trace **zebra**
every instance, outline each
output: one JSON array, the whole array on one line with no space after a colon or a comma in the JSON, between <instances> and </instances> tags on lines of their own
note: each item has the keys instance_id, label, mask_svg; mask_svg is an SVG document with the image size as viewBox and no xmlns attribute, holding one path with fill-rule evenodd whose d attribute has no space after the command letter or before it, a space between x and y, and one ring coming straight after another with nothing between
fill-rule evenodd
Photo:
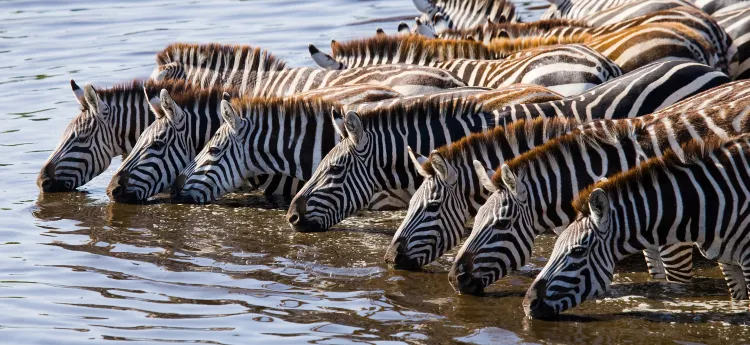
<instances>
[{"instance_id":1,"label":"zebra","mask_svg":"<svg viewBox=\"0 0 750 345\"><path fill-rule=\"evenodd\" d=\"M736 80L750 78L750 7L746 7L735 10L729 11L720 11L714 14L717 21L733 39L733 56L730 57L730 75Z\"/></svg>"},{"instance_id":2,"label":"zebra","mask_svg":"<svg viewBox=\"0 0 750 345\"><path fill-rule=\"evenodd\" d=\"M435 62L434 66L453 74L469 86L496 88L517 83L532 84L544 86L564 96L579 94L601 83L621 75L622 71L614 62L597 52L586 46L577 44L542 48L515 59L512 54L507 60L489 60L455 59L444 62Z\"/></svg>"},{"instance_id":3,"label":"zebra","mask_svg":"<svg viewBox=\"0 0 750 345\"><path fill-rule=\"evenodd\" d=\"M694 5L699 8L707 14L712 15L717 12L726 10L731 11L736 9L740 7L748 5L748 0L695 0Z\"/></svg>"},{"instance_id":4,"label":"zebra","mask_svg":"<svg viewBox=\"0 0 750 345\"><path fill-rule=\"evenodd\" d=\"M212 85L224 87L235 86L239 87L241 95L260 97L281 97L326 87L364 84L377 86L388 87L404 95L413 95L466 86L464 82L448 71L432 67L402 64L368 66L360 68L338 71L328 71L312 68L296 68L271 72L251 72L249 77L236 77L232 79L225 79L218 72L211 70L198 69L196 73L202 77L196 82L204 88ZM174 69L179 70L185 68L180 64L173 64L151 78L155 80L168 80L170 75L182 75L183 73L170 71Z\"/></svg>"},{"instance_id":5,"label":"zebra","mask_svg":"<svg viewBox=\"0 0 750 345\"><path fill-rule=\"evenodd\" d=\"M162 79L184 79L200 85L205 88L217 86L217 79L230 80L241 78L246 81L252 76L252 72L260 73L277 71L287 69L286 62L278 58L265 49L244 45L231 45L211 43L207 44L197 44L175 43L169 45L156 54L157 66L151 74L151 79L157 80L160 75ZM226 88L231 85L222 85Z\"/></svg>"},{"instance_id":6,"label":"zebra","mask_svg":"<svg viewBox=\"0 0 750 345\"><path fill-rule=\"evenodd\" d=\"M394 195L401 195L405 201L410 199L421 179L407 155L407 145L417 152L425 154L436 147L455 141L469 134L493 128L499 124L490 112L483 109L481 101L470 99L455 99L441 102L429 102L381 111L348 112L343 120L344 127L339 129L343 139L323 158L309 181L292 200L287 216L291 226L298 231L323 231L365 206L365 202L372 199L374 193L386 191ZM511 93L518 95L506 98L508 103L539 100L535 96L530 99L528 89L518 88Z\"/></svg>"},{"instance_id":7,"label":"zebra","mask_svg":"<svg viewBox=\"0 0 750 345\"><path fill-rule=\"evenodd\" d=\"M43 166L37 180L37 185L45 192L56 192L71 191L85 184L106 170L115 156L129 153L140 135L155 119L155 115L149 110L149 104L143 92L144 87L150 90L167 89L176 94L193 88L192 84L183 81L147 82L136 80L104 89L96 89L88 83L82 89L71 79L71 87L80 107L80 113L72 119L64 131L57 146Z\"/></svg>"},{"instance_id":8,"label":"zebra","mask_svg":"<svg viewBox=\"0 0 750 345\"><path fill-rule=\"evenodd\" d=\"M517 38L530 36L555 37L562 39L571 39L580 38L587 39L587 35L593 38L608 34L619 33L626 29L646 24L663 23L680 23L694 30L703 36L717 52L719 60L718 65L725 68L736 51L731 38L720 24L712 17L697 8L690 6L682 6L644 15L628 20L594 28L585 25L579 22L570 20L548 20L523 24L486 24L481 27L471 29L445 32L441 37L451 39L467 39L476 37L485 44L489 44L499 36L507 38Z\"/></svg>"},{"instance_id":9,"label":"zebra","mask_svg":"<svg viewBox=\"0 0 750 345\"><path fill-rule=\"evenodd\" d=\"M288 109L291 105L279 101L270 105L247 101L226 106L226 113L233 116L239 114L234 122L240 124L236 130L220 129L211 140L211 146L216 149L211 153L206 147L180 175L182 180L175 198L186 202L201 203L210 202L238 187L238 181L253 174L270 173L293 176L303 181L308 180L315 170L323 155L327 154L341 139L333 134L341 132L342 118L340 110L322 106L320 111L296 111L299 115L289 112L299 107ZM467 89L433 94L420 97L406 97L355 105L347 108L360 112L390 116L406 110L410 114L425 116L425 112L442 109L439 104L453 101L457 97L472 104L499 107L510 99L523 100L538 100L557 99L561 97L539 86L531 85L516 85L497 90ZM403 202L399 203L389 193L371 197L371 208L379 209L404 206ZM294 143L284 144L283 148L274 148L267 140L278 137L296 138ZM278 118L281 114L285 117L275 121L269 120Z\"/></svg>"},{"instance_id":10,"label":"zebra","mask_svg":"<svg viewBox=\"0 0 750 345\"><path fill-rule=\"evenodd\" d=\"M550 318L608 290L611 285L615 263L640 249L683 242L694 242L706 258L738 267L742 281L740 288L746 293L739 298L746 299L750 280L750 256L747 229L748 218L747 205L750 200L750 193L746 187L750 180L750 135L743 134L725 141L717 139L697 140L686 143L678 152L668 152L662 157L649 160L640 166L593 185L579 195L574 204L578 214L575 221L557 239L550 259L527 291L523 304L526 315L533 318Z\"/></svg>"},{"instance_id":11,"label":"zebra","mask_svg":"<svg viewBox=\"0 0 750 345\"><path fill-rule=\"evenodd\" d=\"M221 100L238 97L239 93L236 88L222 89L197 89L172 95L166 89L162 89L159 95L146 95L151 104L152 111L159 118L147 128L139 138L133 149L115 173L107 189L107 193L111 199L117 202L142 202L172 186L178 175L193 159L218 129L222 121L220 110ZM315 90L297 95L299 99L324 99L340 105L379 101L401 95L390 89L365 85L356 85ZM276 181L274 185L265 181L253 181L272 196L281 185L302 185L294 181Z\"/></svg>"},{"instance_id":12,"label":"zebra","mask_svg":"<svg viewBox=\"0 0 750 345\"><path fill-rule=\"evenodd\" d=\"M683 0L572 0L554 0L555 4L551 5L548 9L541 17L542 20L547 19L567 19L582 20L591 26L597 27L624 21L646 14L681 6L689 6L694 7L691 1Z\"/></svg>"},{"instance_id":13,"label":"zebra","mask_svg":"<svg viewBox=\"0 0 750 345\"><path fill-rule=\"evenodd\" d=\"M615 7L634 1L635 0L550 0L551 6L542 14L541 19L554 19L558 18L571 19L584 19L596 12Z\"/></svg>"},{"instance_id":14,"label":"zebra","mask_svg":"<svg viewBox=\"0 0 750 345\"><path fill-rule=\"evenodd\" d=\"M473 27L481 24L487 21L498 22L514 22L518 20L513 3L508 0L413 0L414 3L418 10L424 14L421 19L422 21L431 22L437 14L445 22L444 26L448 29Z\"/></svg>"},{"instance_id":15,"label":"zebra","mask_svg":"<svg viewBox=\"0 0 750 345\"><path fill-rule=\"evenodd\" d=\"M728 84L678 103L674 106L644 117L613 122L593 123L591 129L563 136L505 163L490 175L482 166L476 171L484 186L493 193L478 211L471 234L458 253L449 275L450 281L457 290L476 294L512 269L518 269L528 260L535 237L543 231L551 229L559 231L572 222L575 214L569 203L582 189L602 178L638 165L640 159L661 156L666 149L679 150L680 143L709 136L727 137L748 131L750 123L744 120L750 108L750 90L747 85ZM669 249L676 262L664 262L677 274L666 278L680 281L688 280L692 261L688 259L689 246L684 245ZM709 100L719 101L718 105L701 108L695 106ZM729 96L725 94L726 90L734 90Z\"/></svg>"},{"instance_id":16,"label":"zebra","mask_svg":"<svg viewBox=\"0 0 750 345\"><path fill-rule=\"evenodd\" d=\"M466 223L486 201L490 193L481 183L471 162L478 160L485 166L495 167L524 151L514 146L526 145L526 150L535 146L530 144L531 140L505 138L502 130L497 129L489 133L476 134L432 152L429 158L413 155L423 163L415 162L424 181L412 198L406 216L396 232L387 251L385 260L400 268L413 269L428 264L458 244ZM596 87L581 95L560 100L530 105L522 104L503 108L499 113L505 115L499 120L503 123L509 114L514 114L506 121L511 124L534 118L555 118L570 117L575 123L584 124L600 118L606 119L631 118L648 114L671 105L676 102L730 81L725 75L706 66L692 62L671 61L651 64ZM445 177L452 174L437 174L430 168L433 158L438 158L446 171L456 173L449 178L455 183L448 184ZM441 195L442 205L436 208L428 206L435 195ZM519 108L511 111L507 108ZM509 131L509 136L516 132Z\"/></svg>"}]
</instances>

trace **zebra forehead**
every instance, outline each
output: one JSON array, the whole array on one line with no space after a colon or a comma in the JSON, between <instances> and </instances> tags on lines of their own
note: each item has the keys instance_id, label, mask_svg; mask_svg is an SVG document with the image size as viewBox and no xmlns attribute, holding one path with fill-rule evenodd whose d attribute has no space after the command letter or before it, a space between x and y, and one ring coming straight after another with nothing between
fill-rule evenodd
<instances>
[{"instance_id":1,"label":"zebra forehead","mask_svg":"<svg viewBox=\"0 0 750 345\"><path fill-rule=\"evenodd\" d=\"M270 65L274 67L268 70L283 69L287 63L273 55L268 51L264 49L247 45L236 45L212 43L202 44L172 43L156 54L157 65L163 65L173 62L177 62L201 66L208 60L215 61L220 60L231 66L237 63L244 66L251 62L258 63L262 61L266 66ZM200 59L189 58L185 62L186 55L193 55Z\"/></svg>"}]
</instances>

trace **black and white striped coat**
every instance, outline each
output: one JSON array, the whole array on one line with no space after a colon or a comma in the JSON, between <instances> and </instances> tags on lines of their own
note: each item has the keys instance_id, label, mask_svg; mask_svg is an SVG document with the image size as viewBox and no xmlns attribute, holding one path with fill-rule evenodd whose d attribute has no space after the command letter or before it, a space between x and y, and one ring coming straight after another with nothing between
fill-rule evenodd
<instances>
[{"instance_id":1,"label":"black and white striped coat","mask_svg":"<svg viewBox=\"0 0 750 345\"><path fill-rule=\"evenodd\" d=\"M680 153L669 153L660 159L651 159L639 167L612 177L609 181L600 182L581 194L575 203L578 216L556 241L551 257L527 292L523 305L527 315L534 318L548 318L580 304L587 299L600 295L608 290L613 278L615 264L627 256L644 248L667 245L682 242L694 242L707 259L738 266L745 300L750 280L750 236L747 225L750 221L747 205L750 201L750 192L747 187L750 182L750 135L744 134L724 142L718 140L692 141L682 148Z\"/></svg>"},{"instance_id":2,"label":"black and white striped coat","mask_svg":"<svg viewBox=\"0 0 750 345\"><path fill-rule=\"evenodd\" d=\"M737 80L750 78L750 7L745 7L734 10L720 11L713 15L719 23L733 39L732 48L733 56L729 57L730 65L730 75Z\"/></svg>"},{"instance_id":3,"label":"black and white striped coat","mask_svg":"<svg viewBox=\"0 0 750 345\"><path fill-rule=\"evenodd\" d=\"M176 180L179 173L192 161L218 129L222 122L220 104L223 99L239 97L237 88L215 89L198 89L172 95L165 89L161 90L160 94L148 95L152 110L159 118L147 128L139 138L133 149L115 173L106 192L116 202L141 202L171 187ZM301 100L312 100L323 99L339 106L375 101L401 96L391 89L366 85L356 85L343 87L321 89L297 95ZM264 189L267 195L272 195L279 189L284 190L287 184L302 185L295 181L276 181L279 185L264 184L268 179L253 182Z\"/></svg>"},{"instance_id":4,"label":"black and white striped coat","mask_svg":"<svg viewBox=\"0 0 750 345\"><path fill-rule=\"evenodd\" d=\"M473 27L481 24L487 21L498 22L514 22L518 20L514 4L509 0L413 0L414 3L418 10L424 14L421 20L434 26L438 29L456 29Z\"/></svg>"},{"instance_id":5,"label":"black and white striped coat","mask_svg":"<svg viewBox=\"0 0 750 345\"><path fill-rule=\"evenodd\" d=\"M570 203L582 189L602 179L640 164L640 160L661 156L668 150L679 152L681 143L711 137L725 138L746 132L750 127L746 114L750 109L750 89L747 84L731 83L703 93L651 115L613 122L593 122L590 130L561 137L507 162L490 176L479 177L493 193L479 210L470 236L459 252L451 272L452 281L459 287L471 291L483 288L513 269L518 269L528 260L534 238L545 230L562 230L574 220L575 213ZM664 263L677 271L689 272L692 264L688 254L675 256L680 260ZM496 237L496 233L512 233L512 236ZM477 174L486 174L484 169L478 169ZM685 246L676 251L689 251ZM509 267L508 262L517 263Z\"/></svg>"},{"instance_id":6,"label":"black and white striped coat","mask_svg":"<svg viewBox=\"0 0 750 345\"><path fill-rule=\"evenodd\" d=\"M312 104L304 106L300 97L292 97L287 102L257 99L234 102L234 107L225 104L225 115L240 114L237 129L220 129L208 145L216 149L213 153L206 147L181 174L179 198L192 202L201 203L211 202L238 187L241 180L249 176L261 174L281 174L305 181L312 175L323 156L339 141L339 137L331 133L338 133L334 127L337 123L331 121L331 114L340 119L339 111L331 113L330 106ZM497 90L458 90L454 92L445 92L419 97L404 97L391 100L352 105L346 107L366 112L390 114L406 108L416 114L430 110L429 104L452 101L456 96L478 104L499 107L495 104L509 98L524 100L556 99L561 97L538 86L519 85ZM378 203L371 204L371 208L379 208L404 205L395 203L388 194L372 198ZM276 143L270 138L295 138L290 142ZM293 196L296 190L283 190L285 196Z\"/></svg>"},{"instance_id":7,"label":"black and white striped coat","mask_svg":"<svg viewBox=\"0 0 750 345\"><path fill-rule=\"evenodd\" d=\"M484 167L496 167L524 151L511 145L530 145L526 142L518 143L511 139L506 139L512 148L506 148L504 138L498 142L484 138L492 134L475 134L459 142L434 150L425 161L425 166L430 166L434 157L442 160L440 165L450 173L436 174L436 169L424 169L424 181L410 201L409 209L391 242L386 260L400 267L420 267L433 261L455 246L464 233L465 224L485 202L491 193L481 185L472 162L477 159ZM601 85L579 96L544 103L522 104L503 108L496 114L502 114L499 121L511 124L536 117L549 118L569 118L576 123L586 123L600 118L609 119L634 118L669 106L680 100L730 81L726 76L704 65L688 62L673 61L652 64ZM442 204L438 208L430 207L429 202L437 195L441 196ZM446 175L456 175L449 178L453 183L446 183ZM493 132L504 133L497 129Z\"/></svg>"}]
</instances>

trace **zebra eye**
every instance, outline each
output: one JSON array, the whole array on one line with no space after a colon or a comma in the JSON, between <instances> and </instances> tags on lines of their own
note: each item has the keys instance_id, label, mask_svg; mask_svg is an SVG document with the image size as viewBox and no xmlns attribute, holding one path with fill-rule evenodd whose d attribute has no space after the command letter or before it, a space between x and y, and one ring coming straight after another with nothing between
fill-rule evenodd
<instances>
[{"instance_id":1,"label":"zebra eye","mask_svg":"<svg viewBox=\"0 0 750 345\"><path fill-rule=\"evenodd\" d=\"M165 145L163 141L159 140L157 140L153 142L152 143L150 146L152 149L157 150L161 150L164 146Z\"/></svg>"},{"instance_id":2,"label":"zebra eye","mask_svg":"<svg viewBox=\"0 0 750 345\"><path fill-rule=\"evenodd\" d=\"M221 151L221 149L217 147L210 147L208 151L209 154L214 156L218 155Z\"/></svg>"},{"instance_id":3,"label":"zebra eye","mask_svg":"<svg viewBox=\"0 0 750 345\"><path fill-rule=\"evenodd\" d=\"M339 164L331 164L330 167L330 171L333 173L338 173L344 170L344 166Z\"/></svg>"},{"instance_id":4,"label":"zebra eye","mask_svg":"<svg viewBox=\"0 0 750 345\"><path fill-rule=\"evenodd\" d=\"M583 257L586 253L587 251L585 247L579 246L571 249L569 254L571 257L578 258Z\"/></svg>"},{"instance_id":5,"label":"zebra eye","mask_svg":"<svg viewBox=\"0 0 750 345\"><path fill-rule=\"evenodd\" d=\"M88 136L84 134L76 134L76 140L79 142L85 142L88 138Z\"/></svg>"},{"instance_id":6,"label":"zebra eye","mask_svg":"<svg viewBox=\"0 0 750 345\"><path fill-rule=\"evenodd\" d=\"M428 207L432 207L435 208L440 206L441 204L442 203L438 200L429 200L427 203Z\"/></svg>"},{"instance_id":7,"label":"zebra eye","mask_svg":"<svg viewBox=\"0 0 750 345\"><path fill-rule=\"evenodd\" d=\"M504 218L503 219L499 219L496 224L496 227L502 229L508 229L510 225L510 219Z\"/></svg>"}]
</instances>

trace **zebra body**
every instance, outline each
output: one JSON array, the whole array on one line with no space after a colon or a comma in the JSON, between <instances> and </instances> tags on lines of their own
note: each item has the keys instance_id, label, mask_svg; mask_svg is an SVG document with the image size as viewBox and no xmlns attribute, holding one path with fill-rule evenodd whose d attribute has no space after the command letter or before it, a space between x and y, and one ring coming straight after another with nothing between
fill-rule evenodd
<instances>
[{"instance_id":1,"label":"zebra body","mask_svg":"<svg viewBox=\"0 0 750 345\"><path fill-rule=\"evenodd\" d=\"M561 18L570 19L585 19L593 13L622 5L634 1L632 0L553 0L550 6L542 15L541 20L548 19Z\"/></svg>"},{"instance_id":2,"label":"zebra body","mask_svg":"<svg viewBox=\"0 0 750 345\"><path fill-rule=\"evenodd\" d=\"M180 183L182 199L198 203L209 202L237 188L240 180L248 176L269 173L282 174L294 177L303 181L310 177L320 161L321 157L330 151L333 146L339 142L339 138L330 134L338 133L334 127L337 123L331 122L330 106L324 112L298 111L290 105L279 101L273 104L273 110L263 110L265 105L248 101L227 109L242 115L241 126L235 132L227 129L218 131L212 140L213 147L220 148L221 153L198 155L191 166L182 171L184 181ZM514 97L519 100L560 98L560 96L538 86L530 85L517 85L497 90L468 90L482 92L473 94L459 93L441 93L424 96L420 98L408 97L397 98L392 101L381 101L348 106L355 109L364 109L368 112L381 112L387 114L409 108L409 104L415 104L413 112L427 111L429 104L452 101L455 97L467 98L479 105L485 104L491 105L504 98ZM279 137L290 137L300 144L285 144L286 151L298 145L303 152L287 152L281 149L272 150L264 147L272 144L257 142ZM380 194L373 197L371 208L403 207L404 202L396 203L389 194ZM289 172L282 167L296 167L296 170ZM268 119L283 116L282 120L273 121ZM294 124L304 120L305 126ZM288 114L293 110L300 114ZM320 151L309 151L315 148ZM251 122L257 125L251 126Z\"/></svg>"},{"instance_id":3,"label":"zebra body","mask_svg":"<svg viewBox=\"0 0 750 345\"><path fill-rule=\"evenodd\" d=\"M585 22L592 27L599 27L613 24L656 12L667 10L678 7L687 6L694 7L690 1L682 0L642 0L638 1L634 1L606 10L595 13L585 19Z\"/></svg>"},{"instance_id":4,"label":"zebra body","mask_svg":"<svg viewBox=\"0 0 750 345\"><path fill-rule=\"evenodd\" d=\"M534 318L546 318L554 316L608 290L613 278L615 264L630 254L644 248L694 241L706 258L740 267L743 289L747 291L750 280L750 237L747 232L750 217L747 206L750 201L750 192L747 187L750 180L750 135L744 134L723 142L719 140L693 141L683 146L679 154L670 152L660 159L651 159L639 167L612 177L609 181L600 182L583 192L575 202L579 216L559 237L549 260L527 292L523 303L526 314Z\"/></svg>"},{"instance_id":5,"label":"zebra body","mask_svg":"<svg viewBox=\"0 0 750 345\"><path fill-rule=\"evenodd\" d=\"M398 267L415 268L428 264L458 244L466 223L486 201L490 193L480 182L473 166L473 161L478 160L486 167L495 167L525 151L511 145L526 145L526 150L535 147L525 141L517 144L518 139L506 138L500 128L491 132L473 135L461 141L445 146L430 154L425 166L430 166L433 155L438 154L447 171L457 173L449 185L443 175L436 174L434 169L424 168L424 181L411 200L408 212L398 229L387 252L386 261L393 263ZM651 113L683 99L729 81L721 73L697 63L673 61L652 64L601 85L582 95L544 103L515 105L498 112L503 115L500 121L512 124L536 117L547 118L572 117L572 123L584 123L596 120L600 115L604 118L632 118ZM513 149L507 148L487 138L492 135L498 135L502 144L506 140ZM441 196L442 204L438 208L428 206L435 195ZM565 131L555 131L556 136L571 130L575 125L569 125ZM697 79L702 84L694 84ZM507 114L514 114L509 119ZM548 134L547 139L554 137Z\"/></svg>"},{"instance_id":6,"label":"zebra body","mask_svg":"<svg viewBox=\"0 0 750 345\"><path fill-rule=\"evenodd\" d=\"M327 87L342 86L364 84L391 88L404 95L412 95L465 86L465 83L451 73L437 68L423 66L402 64L370 66L339 71L335 70L329 71L311 68L297 68L271 72L247 73L233 79L225 79L214 70L198 70L198 74L202 76L197 82L203 88L217 87L228 87L235 86L239 88L242 95L261 97L282 97ZM161 80L171 75L181 75L168 70L163 70L161 74L154 76L154 80ZM179 64L170 66L171 70L184 68Z\"/></svg>"},{"instance_id":7,"label":"zebra body","mask_svg":"<svg viewBox=\"0 0 750 345\"><path fill-rule=\"evenodd\" d=\"M44 164L36 182L44 192L71 191L83 185L106 170L113 157L130 152L142 132L155 120L155 115L149 110L149 103L144 94L144 87L153 92L158 92L163 88L176 93L192 89L194 85L184 82L149 82L135 81L105 89L96 90L89 84L82 89L71 80L72 89L81 107L81 111L67 126L55 150Z\"/></svg>"},{"instance_id":8,"label":"zebra body","mask_svg":"<svg viewBox=\"0 0 750 345\"><path fill-rule=\"evenodd\" d=\"M205 87L212 87L216 82L210 78L231 80L239 78L248 78L252 72L260 73L286 69L286 63L266 50L259 48L245 45L199 44L174 43L168 46L156 55L157 66L152 73L152 79L156 80L160 76L164 79L184 79L197 84L200 82Z\"/></svg>"},{"instance_id":9,"label":"zebra body","mask_svg":"<svg viewBox=\"0 0 750 345\"><path fill-rule=\"evenodd\" d=\"M730 57L729 74L736 80L750 78L750 6L731 11L721 11L713 15L717 21L733 39L732 46L733 56Z\"/></svg>"},{"instance_id":10,"label":"zebra body","mask_svg":"<svg viewBox=\"0 0 750 345\"><path fill-rule=\"evenodd\" d=\"M582 189L604 178L639 165L641 159L661 156L667 149L679 152L681 143L713 136L723 138L743 133L750 128L746 116L750 106L750 90L743 84L732 83L684 101L656 113L642 117L611 122L593 122L588 130L563 136L507 162L491 176L480 177L492 194L477 213L471 234L460 250L450 274L451 282L462 291L479 291L511 270L520 268L528 259L534 239L542 231L563 229L574 220L575 213L570 204ZM673 253L674 262L665 261L666 268L672 268L677 280L687 279L692 265L689 246L684 245L666 249ZM700 108L694 106L709 100L722 100L717 105ZM728 98L724 98L726 90L733 90ZM483 168L477 174L486 174Z\"/></svg>"},{"instance_id":11,"label":"zebra body","mask_svg":"<svg viewBox=\"0 0 750 345\"><path fill-rule=\"evenodd\" d=\"M699 8L706 13L712 15L717 12L726 10L730 11L736 9L740 7L748 5L748 0L696 0L694 5Z\"/></svg>"},{"instance_id":12,"label":"zebra body","mask_svg":"<svg viewBox=\"0 0 750 345\"><path fill-rule=\"evenodd\" d=\"M398 62L413 63L433 66L452 73L469 86L496 88L518 83L542 85L560 94L566 96L579 94L596 85L621 75L622 71L615 63L593 50L583 45L572 44L541 49L520 57L497 61L493 60L455 59L446 62L428 61L422 58L428 55L416 56L407 54L401 55ZM363 64L374 64L395 62L392 56L384 59L364 59L353 58L354 63Z\"/></svg>"},{"instance_id":13,"label":"zebra body","mask_svg":"<svg viewBox=\"0 0 750 345\"><path fill-rule=\"evenodd\" d=\"M146 95L151 102L152 110L159 119L151 124L139 138L132 151L124 161L114 175L107 190L110 199L119 202L141 202L171 187L180 172L192 161L218 129L222 122L220 104L223 99L238 97L240 92L235 88L228 89L198 89L171 95L164 89L157 95ZM295 97L305 100L321 99L330 101L338 106L358 103L364 101L375 101L400 95L393 90L365 85L352 86L323 89L301 94ZM261 188L268 189L266 195L273 195L274 191L287 189L302 184L297 181L276 179L267 177L260 181L254 181Z\"/></svg>"}]
</instances>

